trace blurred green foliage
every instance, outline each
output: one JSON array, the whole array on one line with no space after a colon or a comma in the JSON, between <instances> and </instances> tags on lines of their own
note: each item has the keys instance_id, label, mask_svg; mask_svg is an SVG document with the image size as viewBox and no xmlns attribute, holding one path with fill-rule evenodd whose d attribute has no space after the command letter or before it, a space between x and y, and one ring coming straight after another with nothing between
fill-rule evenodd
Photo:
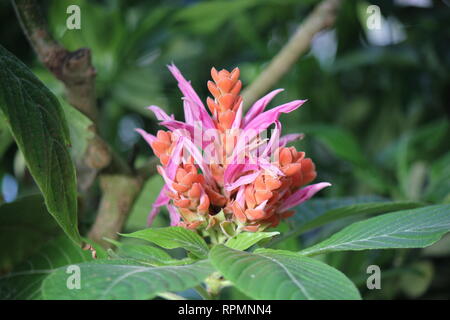
<instances>
[{"instance_id":1,"label":"blurred green foliage","mask_svg":"<svg viewBox=\"0 0 450 320\"><path fill-rule=\"evenodd\" d=\"M400 6L394 1L356 1L344 1L334 28L315 37L311 51L300 59L276 86L287 89L277 97L272 105L300 98L309 100L300 110L282 118L284 133L305 132L307 137L296 145L306 151L316 164L320 181L329 181L334 185L322 193L323 197L378 196L399 201L419 201L431 203L450 203L450 128L449 124L450 76L450 9L445 1L434 1L431 7ZM287 41L289 37L318 1L270 0L201 1L177 0L163 1L77 0L81 10L81 30L66 30L66 7L74 2L69 0L48 1L42 2L53 34L68 49L91 48L97 73L97 89L101 112L100 123L101 133L117 151L139 163L151 157L151 150L132 130L140 126L152 133L158 129L155 119L145 107L155 103L180 119L182 114L181 95L165 66L173 61L190 81L201 97L206 99L210 68L240 68L244 85L251 83ZM364 298L450 298L450 244L448 236L444 245L423 250L407 250L331 253L321 258L344 272L359 285ZM29 65L52 91L63 98L63 87L34 57L7 2L1 2L0 9L2 44ZM0 120L0 177L7 173L14 175L19 183L19 196L35 189L29 174L24 174L16 148ZM145 226L146 215L162 181L156 177L148 182L136 204L126 228L129 232ZM308 233L300 238L284 242L281 247L297 251L301 243L315 242L357 218L353 217ZM383 290L367 290L365 284L367 265L380 264L383 272ZM382 31L375 35L366 25L368 4L379 4L383 18ZM82 217L82 223L88 226L94 218L92 214ZM83 129L71 128L78 136L83 137ZM162 226L165 222L162 215L156 223ZM82 118L77 122L82 126L88 125ZM280 230L289 228L289 224L282 224ZM238 292L230 292L230 297L239 296Z\"/></svg>"}]
</instances>

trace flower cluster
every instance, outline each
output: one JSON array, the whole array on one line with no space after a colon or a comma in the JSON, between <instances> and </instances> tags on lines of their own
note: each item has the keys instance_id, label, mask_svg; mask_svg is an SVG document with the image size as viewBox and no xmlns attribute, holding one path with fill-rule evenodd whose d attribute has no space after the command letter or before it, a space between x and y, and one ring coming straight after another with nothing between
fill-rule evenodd
<instances>
[{"instance_id":1,"label":"flower cluster","mask_svg":"<svg viewBox=\"0 0 450 320\"><path fill-rule=\"evenodd\" d=\"M165 184L154 204L149 216L150 225L162 205L166 206L170 214L172 224L205 231L218 230L228 237L242 231L258 231L277 226L281 219L291 216L294 212L292 208L309 199L317 192L330 184L325 182L309 185L316 177L315 166L311 159L305 157L305 153L285 145L302 137L299 133L281 136L281 124L278 119L281 113L288 113L300 107L306 100L296 100L265 111L268 104L282 89L271 92L253 104L247 113L243 115L243 100L240 94L242 83L239 79L240 71L236 68L230 72L226 70L211 69L212 81L208 81L207 85L212 97L208 97L206 102L209 112L190 84L175 66L171 65L169 69L177 80L179 88L183 94L184 122L176 120L173 115L168 115L160 108L156 106L148 107L167 130L160 130L155 137L141 129L136 129L149 144L161 163L157 170L165 180ZM265 137L269 128L272 128L270 138Z\"/></svg>"}]
</instances>

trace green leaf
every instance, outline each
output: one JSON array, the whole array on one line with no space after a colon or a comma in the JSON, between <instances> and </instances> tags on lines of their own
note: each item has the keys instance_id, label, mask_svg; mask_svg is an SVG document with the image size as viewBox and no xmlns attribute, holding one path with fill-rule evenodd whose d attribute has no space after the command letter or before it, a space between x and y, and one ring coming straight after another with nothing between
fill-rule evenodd
<instances>
[{"instance_id":1,"label":"green leaf","mask_svg":"<svg viewBox=\"0 0 450 320\"><path fill-rule=\"evenodd\" d=\"M7 150L14 140L1 113L0 114L0 159Z\"/></svg>"},{"instance_id":2,"label":"green leaf","mask_svg":"<svg viewBox=\"0 0 450 320\"><path fill-rule=\"evenodd\" d=\"M209 262L204 259L194 264L182 266L149 267L140 265L131 265L126 261L109 261L105 263L85 263L79 264L81 279L81 288L69 290L66 285L67 277L65 268L59 269L54 272L46 278L43 284L43 298L48 299L143 299L151 299L160 293L174 291L182 291L198 285L208 276L214 271Z\"/></svg>"},{"instance_id":3,"label":"green leaf","mask_svg":"<svg viewBox=\"0 0 450 320\"><path fill-rule=\"evenodd\" d=\"M368 167L368 161L356 138L352 133L347 131L343 128L337 127L333 127L322 125L311 125L303 128L303 132L311 134L318 139L339 157L348 161L360 167Z\"/></svg>"},{"instance_id":4,"label":"green leaf","mask_svg":"<svg viewBox=\"0 0 450 320\"><path fill-rule=\"evenodd\" d=\"M194 5L190 6L178 11L174 18L176 22L180 21L186 23L188 28L200 33L212 33L228 20L232 19L237 15L250 8L257 5L258 1L253 0L243 1L232 1L234 2L220 0L218 1L200 2ZM218 12L222 14L215 14Z\"/></svg>"},{"instance_id":5,"label":"green leaf","mask_svg":"<svg viewBox=\"0 0 450 320\"><path fill-rule=\"evenodd\" d=\"M210 252L211 263L229 280L240 290L251 298L260 300L267 299L295 300L312 299L360 299L359 292L351 281L339 271L317 260L305 257L289 251L277 250L259 249L254 253L234 250L222 245L217 245Z\"/></svg>"},{"instance_id":6,"label":"green leaf","mask_svg":"<svg viewBox=\"0 0 450 320\"><path fill-rule=\"evenodd\" d=\"M157 74L159 70L151 66L141 66L143 65L124 69L118 75L111 93L112 95L111 99L130 109L134 112L140 113L144 117L152 118L153 116L151 112L145 108L141 107L150 101L154 101L155 104L161 106L166 106L169 104L163 93L163 81L155 81L155 74Z\"/></svg>"},{"instance_id":7,"label":"green leaf","mask_svg":"<svg viewBox=\"0 0 450 320\"><path fill-rule=\"evenodd\" d=\"M134 202L133 206L128 218L124 229L126 232L130 232L142 229L147 223L147 219L149 214L149 208L159 195L160 191L164 185L164 181L161 176L157 175L153 175L151 178L147 179L140 192L138 197ZM152 225L153 227L162 226L166 226L168 223L161 214L158 214L155 220ZM161 207L162 211L165 209Z\"/></svg>"},{"instance_id":8,"label":"green leaf","mask_svg":"<svg viewBox=\"0 0 450 320\"><path fill-rule=\"evenodd\" d=\"M314 255L336 251L376 249L401 248L422 248L431 245L440 239L444 234L450 230L450 205L436 205L416 209L406 210L391 213L379 216L355 223L347 227L325 240L309 248L299 251L304 255Z\"/></svg>"},{"instance_id":9,"label":"green leaf","mask_svg":"<svg viewBox=\"0 0 450 320\"><path fill-rule=\"evenodd\" d=\"M242 232L236 236L229 239L225 244L227 246L233 249L240 250L245 250L249 248L253 245L264 239L272 238L280 233L278 232Z\"/></svg>"},{"instance_id":10,"label":"green leaf","mask_svg":"<svg viewBox=\"0 0 450 320\"><path fill-rule=\"evenodd\" d=\"M304 213L301 206L298 208L297 221L300 221L300 226L297 232L304 232L336 220L356 215L373 214L380 214L399 210L416 208L424 205L421 203L409 201L399 201L395 202L374 202L354 204L340 207L336 202L336 208L323 212L312 218L309 216L310 220ZM328 199L324 199L326 202Z\"/></svg>"},{"instance_id":11,"label":"green leaf","mask_svg":"<svg viewBox=\"0 0 450 320\"><path fill-rule=\"evenodd\" d=\"M439 158L435 160L431 167L429 171L429 182L427 187L425 191L425 196L429 201L434 202L440 202L445 201L445 199L450 199L450 152L447 152L446 154ZM448 200L446 201L448 204Z\"/></svg>"},{"instance_id":12,"label":"green leaf","mask_svg":"<svg viewBox=\"0 0 450 320\"><path fill-rule=\"evenodd\" d=\"M290 234L291 228L287 219L286 219L277 224L279 225L273 229L281 233L281 235L273 238L266 243L260 244L263 247L282 250L292 251L296 252L302 249L302 241L296 237L283 237Z\"/></svg>"},{"instance_id":13,"label":"green leaf","mask_svg":"<svg viewBox=\"0 0 450 320\"><path fill-rule=\"evenodd\" d=\"M60 228L52 217L48 213L41 195L33 195L18 199L14 202L0 205L0 274L11 270L16 264L21 262L32 254L37 250L46 242L60 232Z\"/></svg>"},{"instance_id":14,"label":"green leaf","mask_svg":"<svg viewBox=\"0 0 450 320\"><path fill-rule=\"evenodd\" d=\"M368 184L377 191L382 192L386 190L387 179L383 179L382 173L369 161L359 142L353 133L341 127L335 127L323 125L311 125L303 127L303 133L311 134L315 137L327 147L338 157L352 163L355 167L354 171L357 176L361 176L366 184Z\"/></svg>"},{"instance_id":15,"label":"green leaf","mask_svg":"<svg viewBox=\"0 0 450 320\"><path fill-rule=\"evenodd\" d=\"M183 248L191 252L199 258L207 258L209 249L205 241L199 235L194 232L181 227L166 227L164 228L151 228L142 230L128 234L120 234L123 236L145 240L156 244L166 249Z\"/></svg>"},{"instance_id":16,"label":"green leaf","mask_svg":"<svg viewBox=\"0 0 450 320\"><path fill-rule=\"evenodd\" d=\"M94 132L92 129L93 124L91 120L86 116L63 100L61 98L60 102L62 106L64 112L67 119L70 119L69 126L69 130L71 138L72 144L70 151L72 158L76 161L81 161L83 158L87 149L89 140L95 136Z\"/></svg>"},{"instance_id":17,"label":"green leaf","mask_svg":"<svg viewBox=\"0 0 450 320\"><path fill-rule=\"evenodd\" d=\"M174 259L165 251L159 248L153 247L149 245L140 245L126 244L120 244L120 245L116 254L120 257L126 259L135 259L140 260L157 265L161 265L165 261Z\"/></svg>"},{"instance_id":18,"label":"green leaf","mask_svg":"<svg viewBox=\"0 0 450 320\"><path fill-rule=\"evenodd\" d=\"M42 299L41 285L46 276L54 270L60 267L85 261L89 261L93 260L90 251L83 250L65 235L56 238L49 241L35 254L9 273L0 275L0 299L23 300Z\"/></svg>"},{"instance_id":19,"label":"green leaf","mask_svg":"<svg viewBox=\"0 0 450 320\"><path fill-rule=\"evenodd\" d=\"M112 252L113 257L121 259L133 260L143 264L155 266L174 265L180 265L191 264L196 261L190 258L181 259L174 259L170 254L163 250L159 248L148 245L133 244L117 242L118 241L109 241L118 247L118 250L116 252Z\"/></svg>"},{"instance_id":20,"label":"green leaf","mask_svg":"<svg viewBox=\"0 0 450 320\"><path fill-rule=\"evenodd\" d=\"M68 149L70 143L69 132L62 109L57 99L31 71L21 62L0 45L0 109L4 116L14 138L20 150L24 156L28 167L36 182L43 194L48 210L71 239L78 243L82 242L77 227L77 196L75 170Z\"/></svg>"},{"instance_id":21,"label":"green leaf","mask_svg":"<svg viewBox=\"0 0 450 320\"><path fill-rule=\"evenodd\" d=\"M424 205L418 202L404 201L390 202L381 197L371 196L366 196L362 197L337 198L333 199L312 199L297 208L297 213L289 219L293 226L292 231L286 233L272 243L277 243L282 241L287 238L292 237L334 221L340 219L358 215L379 214L405 209L416 208Z\"/></svg>"}]
</instances>

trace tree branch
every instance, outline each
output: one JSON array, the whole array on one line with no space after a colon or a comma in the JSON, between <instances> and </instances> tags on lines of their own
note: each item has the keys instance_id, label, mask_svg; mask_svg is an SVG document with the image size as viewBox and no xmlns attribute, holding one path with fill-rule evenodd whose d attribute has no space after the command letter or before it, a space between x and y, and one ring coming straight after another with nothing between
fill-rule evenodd
<instances>
[{"instance_id":1,"label":"tree branch","mask_svg":"<svg viewBox=\"0 0 450 320\"><path fill-rule=\"evenodd\" d=\"M288 72L303 53L309 48L312 38L320 31L333 25L336 18L336 12L340 4L340 0L324 0L318 5L298 28L294 34L285 46L281 50L271 61L261 74L252 82L248 88L244 90L242 94L244 103L244 109L248 108L269 90Z\"/></svg>"},{"instance_id":2,"label":"tree branch","mask_svg":"<svg viewBox=\"0 0 450 320\"><path fill-rule=\"evenodd\" d=\"M142 180L131 176L117 175L104 175L100 176L100 187L102 191L102 197L96 220L89 233L88 237L98 243L105 247L112 247L111 243L104 240L105 237L112 239L117 239L118 235L121 231L136 198L141 190Z\"/></svg>"},{"instance_id":3,"label":"tree branch","mask_svg":"<svg viewBox=\"0 0 450 320\"><path fill-rule=\"evenodd\" d=\"M98 114L96 102L95 85L95 80L96 72L91 63L91 51L87 48L82 48L72 52L67 50L56 41L48 31L48 27L39 6L35 0L16 0L12 2L22 28L41 62L53 73L56 78L62 81L65 85L68 102L95 122Z\"/></svg>"}]
</instances>

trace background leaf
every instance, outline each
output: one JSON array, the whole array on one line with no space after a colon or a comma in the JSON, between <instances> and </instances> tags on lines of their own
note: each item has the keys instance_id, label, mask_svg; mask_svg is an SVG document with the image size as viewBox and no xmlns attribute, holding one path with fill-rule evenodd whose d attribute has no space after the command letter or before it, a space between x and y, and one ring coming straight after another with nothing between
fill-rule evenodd
<instances>
[{"instance_id":1,"label":"background leaf","mask_svg":"<svg viewBox=\"0 0 450 320\"><path fill-rule=\"evenodd\" d=\"M403 273L400 279L400 286L403 291L411 298L416 298L421 296L429 287L432 281L434 272L433 264L429 261L420 261L410 266L411 270Z\"/></svg>"},{"instance_id":2,"label":"background leaf","mask_svg":"<svg viewBox=\"0 0 450 320\"><path fill-rule=\"evenodd\" d=\"M4 120L2 115L0 112L0 158L2 157L6 150L7 150L14 140L9 130L5 120Z\"/></svg>"},{"instance_id":3,"label":"background leaf","mask_svg":"<svg viewBox=\"0 0 450 320\"><path fill-rule=\"evenodd\" d=\"M131 232L142 229L147 223L148 216L151 209L151 205L156 199L160 191L164 185L164 181L160 175L154 175L145 182L139 195L135 201L129 217L127 220L124 230L127 232ZM154 227L167 226L169 222L168 215L158 214L155 219L152 225ZM166 212L165 207L161 207L161 213Z\"/></svg>"},{"instance_id":4,"label":"background leaf","mask_svg":"<svg viewBox=\"0 0 450 320\"><path fill-rule=\"evenodd\" d=\"M0 205L0 274L10 271L16 264L21 262L31 254L40 249L43 244L56 235L61 230L55 221L49 214L45 206L44 201L41 195L34 195L21 198L11 203L7 203Z\"/></svg>"},{"instance_id":5,"label":"background leaf","mask_svg":"<svg viewBox=\"0 0 450 320\"><path fill-rule=\"evenodd\" d=\"M66 236L60 236L47 242L38 252L22 263L11 272L4 274L0 274L0 299L17 300L21 300L42 299L41 285L46 276L55 269L60 267L85 261L89 261L93 260L91 252L83 250ZM98 256L100 256L100 249L97 247Z\"/></svg>"},{"instance_id":6,"label":"background leaf","mask_svg":"<svg viewBox=\"0 0 450 320\"><path fill-rule=\"evenodd\" d=\"M359 145L357 139L349 132L342 128L322 125L312 125L302 128L303 132L310 134L318 139L323 143L341 158L349 161L357 166L363 167L367 167L369 163L363 151Z\"/></svg>"},{"instance_id":7,"label":"background leaf","mask_svg":"<svg viewBox=\"0 0 450 320\"><path fill-rule=\"evenodd\" d=\"M82 113L70 105L64 100L60 99L61 104L66 118L70 120L68 124L72 144L70 150L72 158L76 161L81 161L84 156L88 146L88 141L95 136L94 132L91 127L93 124L91 120L86 116Z\"/></svg>"},{"instance_id":8,"label":"background leaf","mask_svg":"<svg viewBox=\"0 0 450 320\"><path fill-rule=\"evenodd\" d=\"M12 133L20 150L24 156L30 171L43 194L48 210L71 239L80 244L81 240L77 226L77 198L75 169L67 149L70 144L69 132L63 112L57 98L34 75L26 66L10 53L0 46L0 109L10 127Z\"/></svg>"},{"instance_id":9,"label":"background leaf","mask_svg":"<svg viewBox=\"0 0 450 320\"><path fill-rule=\"evenodd\" d=\"M211 263L229 280L240 290L245 294L254 299L271 299L292 300L315 299L360 299L359 292L351 281L339 271L321 262L288 251L260 249L253 253L244 252L228 248L222 245L217 245L210 252Z\"/></svg>"},{"instance_id":10,"label":"background leaf","mask_svg":"<svg viewBox=\"0 0 450 320\"><path fill-rule=\"evenodd\" d=\"M238 14L250 7L255 5L258 2L253 0L231 2L221 0L223 1L212 1L195 4L197 5L190 6L178 12L174 18L178 21L189 23L190 28L199 33L212 32L216 30L228 20L233 19ZM220 15L214 14L221 11Z\"/></svg>"}]
</instances>

